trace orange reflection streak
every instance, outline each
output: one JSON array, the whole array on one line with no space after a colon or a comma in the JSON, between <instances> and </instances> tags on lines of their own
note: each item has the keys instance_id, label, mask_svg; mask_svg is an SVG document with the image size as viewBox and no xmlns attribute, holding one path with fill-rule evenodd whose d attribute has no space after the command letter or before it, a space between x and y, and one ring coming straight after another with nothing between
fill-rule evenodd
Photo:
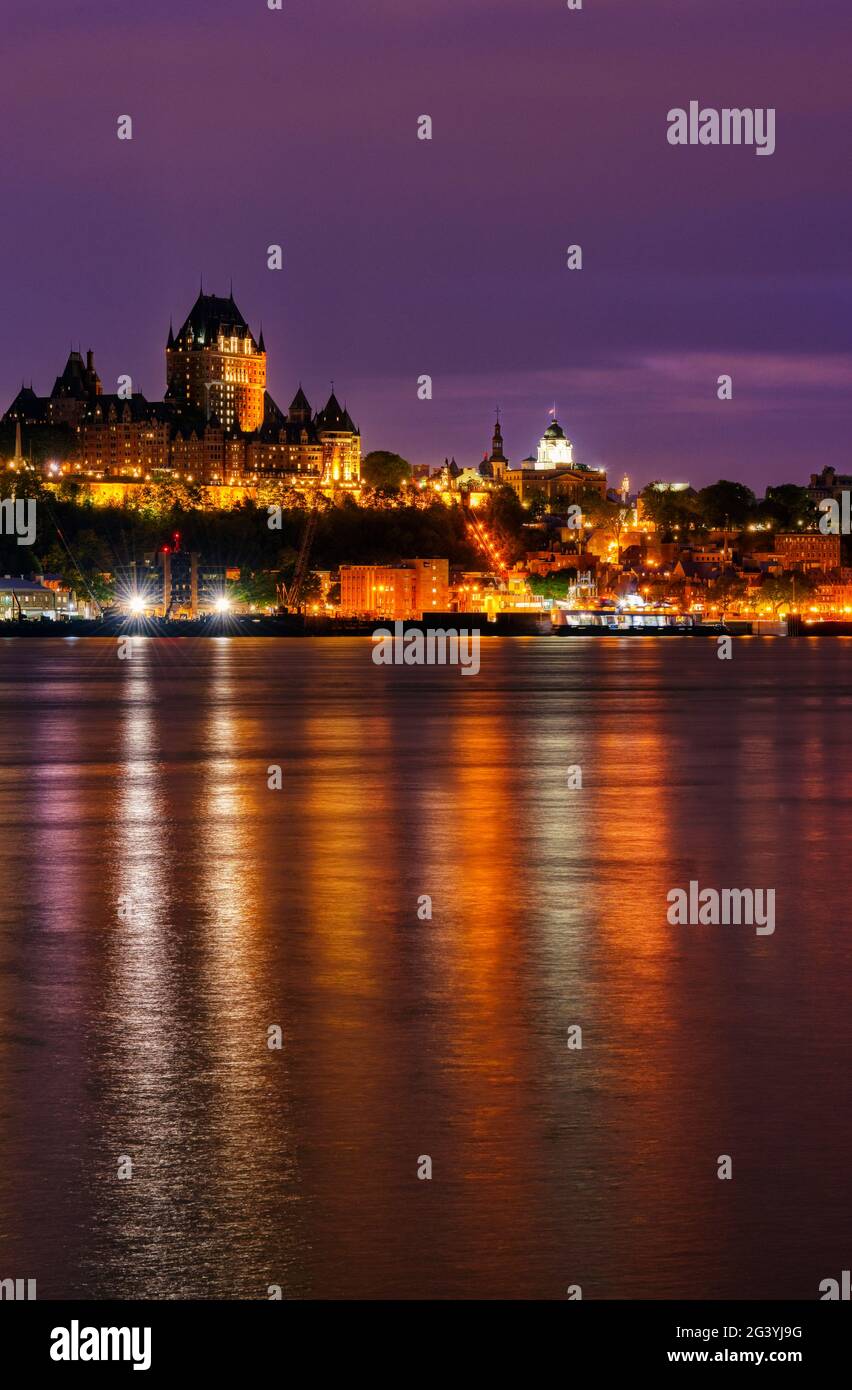
<instances>
[{"instance_id":1,"label":"orange reflection streak","mask_svg":"<svg viewBox=\"0 0 852 1390\"><path fill-rule=\"evenodd\" d=\"M678 830L680 753L687 743L662 713L666 705L656 692L666 679L663 648L648 638L636 654L633 708L627 731L620 701L612 705L612 718L604 718L592 753L600 776L590 780L589 811L597 830L598 874L594 916L598 943L593 965L606 987L606 1028L599 1040L606 1098L605 1123L611 1147L623 1155L617 1171L606 1160L597 1180L611 1189L607 1239L614 1243L610 1289L623 1298L648 1275L648 1231L653 1230L659 1280L683 1273L683 1251L703 1238L701 1223L693 1219L690 1199L697 1173L706 1174L707 1189L715 1178L713 1140L708 1134L706 1162L694 1153L701 1126L682 1101L700 1081L701 1059L707 1054L694 1038L694 1020L681 992L679 954L694 944L667 921L669 889L686 884L698 871L702 853L694 830ZM671 1296L689 1296L688 1287L673 1286Z\"/></svg>"},{"instance_id":2,"label":"orange reflection streak","mask_svg":"<svg viewBox=\"0 0 852 1390\"><path fill-rule=\"evenodd\" d=\"M6 740L0 756L0 811L2 850L0 857L0 1085L4 1160L0 1165L0 1227L4 1264L37 1279L39 1297L58 1291L55 1270L33 1256L33 1245L43 1246L61 1232L68 1248L74 1244L85 1128L86 1069L83 1043L73 1021L76 1009L86 1006L91 987L91 967L76 935L76 924L87 920L99 895L95 874L85 879L74 870L83 845L94 862L98 859L97 828L73 762L86 717L81 709L45 699L15 721L14 738ZM49 641L40 651L33 673L42 692L62 685L62 656ZM99 792L99 768L88 768L89 793ZM57 1126L65 1141L59 1153L52 1142ZM11 927L22 913L26 927Z\"/></svg>"},{"instance_id":3,"label":"orange reflection streak","mask_svg":"<svg viewBox=\"0 0 852 1390\"><path fill-rule=\"evenodd\" d=\"M393 1124L396 1065L382 1008L388 948L385 933L395 931L393 894L388 892L388 875L395 858L392 783L393 750L390 727L380 710L342 707L339 701L325 705L320 698L317 707L282 730L284 781L281 839L276 850L290 866L279 926L290 971L311 983L294 1002L294 1072L312 1089L303 1113L303 1170L308 1193L323 1197L314 1210L312 1264L324 1270L325 1292L333 1297L358 1286L365 1260L372 1257L376 1234L383 1234L377 1256L379 1263L394 1239L365 1214L388 1201L398 1174L388 1136ZM301 914L294 915L291 903L301 904ZM363 643L366 665L370 649Z\"/></svg>"},{"instance_id":4,"label":"orange reflection streak","mask_svg":"<svg viewBox=\"0 0 852 1390\"><path fill-rule=\"evenodd\" d=\"M442 1041L448 1055L439 1062L455 1078L456 1106L465 1123L455 1134L444 1131L441 1157L449 1180L464 1185L463 1222L440 1227L462 1268L466 1250L493 1250L482 1272L485 1288L507 1292L503 1261L522 1258L537 1220L535 1182L531 1201L520 1210L514 1197L523 1179L523 1149L517 1138L537 1132L543 1119L535 1104L539 1078L529 1069L530 1051L521 1040L534 1015L535 963L524 955L533 944L517 906L526 899L529 865L521 848L534 807L519 794L519 765L526 759L526 749L511 739L506 710L485 696L474 718L453 721L452 778L444 793L452 809L452 839L445 858L435 844L435 863L442 856L438 915L448 923L442 934L444 972L445 1024Z\"/></svg>"},{"instance_id":5,"label":"orange reflection streak","mask_svg":"<svg viewBox=\"0 0 852 1390\"><path fill-rule=\"evenodd\" d=\"M268 789L267 764L277 761L252 715L240 706L245 674L237 642L222 638L212 647L199 726L201 746L188 812L205 826L197 847L197 1025L206 1071L203 1114L217 1163L201 1177L213 1208L230 1213L227 1226L210 1229L209 1250L226 1271L231 1262L230 1245L236 1233L253 1253L253 1286L234 1288L234 1295L265 1297L269 1284L282 1284L293 1293L301 1281L297 1202L298 1162L290 1115L292 1026L285 1003L270 983L278 977L281 924L273 882L278 864L276 801L284 794ZM281 1028L284 1046L269 1048L269 1028ZM291 1231L284 1259L279 1247L285 1230ZM252 1177L258 1164L267 1177L261 1186Z\"/></svg>"}]
</instances>

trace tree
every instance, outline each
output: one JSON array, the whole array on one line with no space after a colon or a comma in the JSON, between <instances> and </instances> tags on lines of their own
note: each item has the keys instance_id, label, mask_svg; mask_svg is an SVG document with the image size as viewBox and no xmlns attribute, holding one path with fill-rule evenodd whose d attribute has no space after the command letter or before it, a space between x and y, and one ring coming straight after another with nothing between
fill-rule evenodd
<instances>
[{"instance_id":1,"label":"tree","mask_svg":"<svg viewBox=\"0 0 852 1390\"><path fill-rule=\"evenodd\" d=\"M484 509L485 520L489 526L515 537L519 537L527 520L526 513L513 488L505 485L491 491Z\"/></svg>"},{"instance_id":2,"label":"tree","mask_svg":"<svg viewBox=\"0 0 852 1390\"><path fill-rule=\"evenodd\" d=\"M180 481L168 473L158 471L153 474L151 482L142 487L129 501L129 506L147 516L157 519L172 518L177 514L199 508L203 505L203 492L200 484Z\"/></svg>"},{"instance_id":3,"label":"tree","mask_svg":"<svg viewBox=\"0 0 852 1390\"><path fill-rule=\"evenodd\" d=\"M723 618L728 611L736 607L744 597L748 589L747 581L738 576L733 570L724 570L710 586L709 595L714 606L719 608Z\"/></svg>"},{"instance_id":4,"label":"tree","mask_svg":"<svg viewBox=\"0 0 852 1390\"><path fill-rule=\"evenodd\" d=\"M88 483L78 479L63 477L56 488L56 494L59 501L80 506L94 507L94 504L91 487Z\"/></svg>"},{"instance_id":5,"label":"tree","mask_svg":"<svg viewBox=\"0 0 852 1390\"><path fill-rule=\"evenodd\" d=\"M486 504L477 514L481 516L485 526L496 542L500 552L511 561L521 558L524 552L524 527L528 521L528 515L513 489L506 484L490 492Z\"/></svg>"},{"instance_id":6,"label":"tree","mask_svg":"<svg viewBox=\"0 0 852 1390\"><path fill-rule=\"evenodd\" d=\"M310 571L306 577L302 587L300 599L302 605L318 602L321 596L322 588L322 582L319 574L315 571Z\"/></svg>"},{"instance_id":7,"label":"tree","mask_svg":"<svg viewBox=\"0 0 852 1390\"><path fill-rule=\"evenodd\" d=\"M577 568L567 568L544 575L534 574L529 577L528 586L533 594L553 599L563 599L567 597L568 587L576 584L577 576Z\"/></svg>"},{"instance_id":8,"label":"tree","mask_svg":"<svg viewBox=\"0 0 852 1390\"><path fill-rule=\"evenodd\" d=\"M768 603L776 614L782 608L793 607L815 589L814 581L807 575L801 572L791 571L783 574L766 576L760 588L760 598L763 603Z\"/></svg>"},{"instance_id":9,"label":"tree","mask_svg":"<svg viewBox=\"0 0 852 1390\"><path fill-rule=\"evenodd\" d=\"M620 560L621 538L631 521L631 508L622 502L616 502L601 496L595 489L586 489L581 495L579 503L584 524L588 524L595 530L600 530L615 546Z\"/></svg>"},{"instance_id":10,"label":"tree","mask_svg":"<svg viewBox=\"0 0 852 1390\"><path fill-rule=\"evenodd\" d=\"M676 528L683 530L692 529L698 524L697 495L692 488L676 491L658 482L651 482L639 494L642 515L653 523L662 542L673 540L673 534Z\"/></svg>"},{"instance_id":11,"label":"tree","mask_svg":"<svg viewBox=\"0 0 852 1390\"><path fill-rule=\"evenodd\" d=\"M363 480L367 485L375 488L396 491L405 483L410 481L412 477L411 465L399 455L390 451L377 450L368 453L362 461L361 470Z\"/></svg>"},{"instance_id":12,"label":"tree","mask_svg":"<svg viewBox=\"0 0 852 1390\"><path fill-rule=\"evenodd\" d=\"M702 488L697 495L698 512L704 524L710 529L743 529L752 517L756 502L753 491L742 483L725 480L721 480L716 483Z\"/></svg>"},{"instance_id":13,"label":"tree","mask_svg":"<svg viewBox=\"0 0 852 1390\"><path fill-rule=\"evenodd\" d=\"M544 517L548 510L548 500L544 489L537 489L533 492L528 494L528 500L526 504L529 510L530 515L537 521Z\"/></svg>"},{"instance_id":14,"label":"tree","mask_svg":"<svg viewBox=\"0 0 852 1390\"><path fill-rule=\"evenodd\" d=\"M0 469L0 496L4 499L14 497L24 499L43 500L45 496L45 488L42 474L36 469L25 464L22 473L12 469Z\"/></svg>"},{"instance_id":15,"label":"tree","mask_svg":"<svg viewBox=\"0 0 852 1390\"><path fill-rule=\"evenodd\" d=\"M233 584L231 592L236 601L251 607L260 608L275 607L278 601L275 571L241 571L240 579Z\"/></svg>"},{"instance_id":16,"label":"tree","mask_svg":"<svg viewBox=\"0 0 852 1390\"><path fill-rule=\"evenodd\" d=\"M42 557L43 574L58 574L62 579L64 585L84 598L95 598L101 605L110 602L113 596L115 585L111 574L114 564L109 548L101 537L92 528L78 532L67 550L58 539Z\"/></svg>"},{"instance_id":17,"label":"tree","mask_svg":"<svg viewBox=\"0 0 852 1390\"><path fill-rule=\"evenodd\" d=\"M778 530L815 529L818 524L820 514L817 505L810 496L806 488L793 484L784 484L772 487L767 487L765 499L756 505L755 520L760 523L767 524Z\"/></svg>"},{"instance_id":18,"label":"tree","mask_svg":"<svg viewBox=\"0 0 852 1390\"><path fill-rule=\"evenodd\" d=\"M257 486L255 500L258 507L266 508L271 505L277 506L289 510L296 510L308 506L308 501L304 493L282 479L262 479Z\"/></svg>"}]
</instances>

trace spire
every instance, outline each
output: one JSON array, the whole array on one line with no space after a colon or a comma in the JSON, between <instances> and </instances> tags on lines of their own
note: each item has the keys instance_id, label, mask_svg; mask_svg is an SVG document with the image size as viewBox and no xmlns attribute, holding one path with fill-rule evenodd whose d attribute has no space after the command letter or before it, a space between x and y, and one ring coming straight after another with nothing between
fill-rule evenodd
<instances>
[{"instance_id":1,"label":"spire","mask_svg":"<svg viewBox=\"0 0 852 1390\"><path fill-rule=\"evenodd\" d=\"M496 409L496 420L492 440L492 444L491 461L497 462L506 463L503 446L503 439L500 421L500 412L499 405Z\"/></svg>"},{"instance_id":2,"label":"spire","mask_svg":"<svg viewBox=\"0 0 852 1390\"><path fill-rule=\"evenodd\" d=\"M170 348L174 347L174 339L173 326L171 318L170 319L169 331L167 343L167 347Z\"/></svg>"},{"instance_id":3,"label":"spire","mask_svg":"<svg viewBox=\"0 0 852 1390\"><path fill-rule=\"evenodd\" d=\"M307 424L311 418L311 407L300 382L298 390L288 410L288 419L295 424Z\"/></svg>"},{"instance_id":4,"label":"spire","mask_svg":"<svg viewBox=\"0 0 852 1390\"><path fill-rule=\"evenodd\" d=\"M233 288L233 279L231 276L230 281L229 298L232 303L234 299Z\"/></svg>"},{"instance_id":5,"label":"spire","mask_svg":"<svg viewBox=\"0 0 852 1390\"><path fill-rule=\"evenodd\" d=\"M258 348L259 352L265 352L265 347L262 322L260 328L260 334L258 342ZM233 294L231 297L233 298Z\"/></svg>"}]
</instances>

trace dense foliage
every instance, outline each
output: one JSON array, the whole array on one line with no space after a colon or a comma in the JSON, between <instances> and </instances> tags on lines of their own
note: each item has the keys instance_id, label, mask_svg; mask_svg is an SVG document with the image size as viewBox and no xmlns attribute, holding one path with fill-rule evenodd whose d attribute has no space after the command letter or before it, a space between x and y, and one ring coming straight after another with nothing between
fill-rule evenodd
<instances>
[{"instance_id":1,"label":"dense foliage","mask_svg":"<svg viewBox=\"0 0 852 1390\"><path fill-rule=\"evenodd\" d=\"M306 523L305 503L294 494L270 490L270 501L244 503L229 510L202 510L186 484L156 483L140 491L132 506L95 506L75 484L66 484L55 494L28 477L25 495L37 501L36 541L32 546L18 545L14 535L0 534L0 572L17 575L61 574L72 588L104 599L109 592L105 577L167 544L174 544L176 533L184 549L198 551L205 562L241 569L241 580L261 602L271 593L269 578L261 578L264 571L277 571L286 579L293 570ZM346 497L337 504L323 504L310 558L313 570L336 570L340 563L396 562L405 558L439 556L468 569L481 568L481 557L469 540L462 512L438 502L419 506L363 507ZM7 497L15 483L3 477L0 490ZM281 508L270 517L269 506Z\"/></svg>"},{"instance_id":2,"label":"dense foliage","mask_svg":"<svg viewBox=\"0 0 852 1390\"><path fill-rule=\"evenodd\" d=\"M19 575L59 574L74 589L103 601L109 597L114 573L179 538L182 548L199 552L204 562L241 570L240 590L248 600L260 604L274 601L276 578L288 580L294 568L306 522L305 498L284 481L264 481L256 498L228 510L204 509L200 487L160 475L137 492L129 505L95 506L85 483L65 481L57 491L45 488L37 472L26 476L0 473L0 499L16 492L37 501L36 541L31 545L19 545L14 534L0 534L0 573ZM410 557L446 557L452 566L473 570L486 569L487 561L473 542L462 507L447 507L429 493L403 485L407 464L396 455L377 453L371 475L379 486L365 487L360 506L349 494L318 498L320 514L311 554L311 569L335 571L341 563L393 563ZM769 489L761 501L741 483L722 480L699 491L664 491L649 484L641 493L644 512L657 525L661 540L695 541L715 527L743 533L745 545L763 544L759 531L816 527L819 513L804 489L789 483ZM521 558L532 543L530 517L510 487L496 489L477 513L508 565ZM584 520L608 536L615 552L620 551L630 512L621 503L589 493L581 499ZM541 591L555 594L568 577L561 576ZM725 594L722 602L735 601L735 594Z\"/></svg>"}]
</instances>

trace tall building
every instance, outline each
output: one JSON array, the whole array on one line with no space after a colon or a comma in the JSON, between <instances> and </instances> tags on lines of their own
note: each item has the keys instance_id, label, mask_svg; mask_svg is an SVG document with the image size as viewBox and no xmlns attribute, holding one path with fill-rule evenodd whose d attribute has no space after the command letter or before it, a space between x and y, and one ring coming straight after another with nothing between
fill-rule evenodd
<instances>
[{"instance_id":1,"label":"tall building","mask_svg":"<svg viewBox=\"0 0 852 1390\"><path fill-rule=\"evenodd\" d=\"M172 403L178 419L186 415L198 416L205 423L218 422L228 430L236 426L244 433L251 433L261 428L265 415L266 357L262 331L257 341L234 301L232 292L227 300L201 292L176 338L170 325L166 349L167 369L166 401Z\"/></svg>"},{"instance_id":2,"label":"tall building","mask_svg":"<svg viewBox=\"0 0 852 1390\"><path fill-rule=\"evenodd\" d=\"M162 575L162 613L165 618L189 617L195 618L202 614L217 611L226 600L226 570L224 566L202 562L199 553L165 547L157 553L155 562Z\"/></svg>"},{"instance_id":3,"label":"tall building","mask_svg":"<svg viewBox=\"0 0 852 1390\"><path fill-rule=\"evenodd\" d=\"M164 545L157 552L145 554L143 563L134 561L115 570L117 607L125 612L170 618L192 618L222 610L227 594L226 566L204 562L197 552L188 552L182 548L179 535L174 535L173 544Z\"/></svg>"}]
</instances>

